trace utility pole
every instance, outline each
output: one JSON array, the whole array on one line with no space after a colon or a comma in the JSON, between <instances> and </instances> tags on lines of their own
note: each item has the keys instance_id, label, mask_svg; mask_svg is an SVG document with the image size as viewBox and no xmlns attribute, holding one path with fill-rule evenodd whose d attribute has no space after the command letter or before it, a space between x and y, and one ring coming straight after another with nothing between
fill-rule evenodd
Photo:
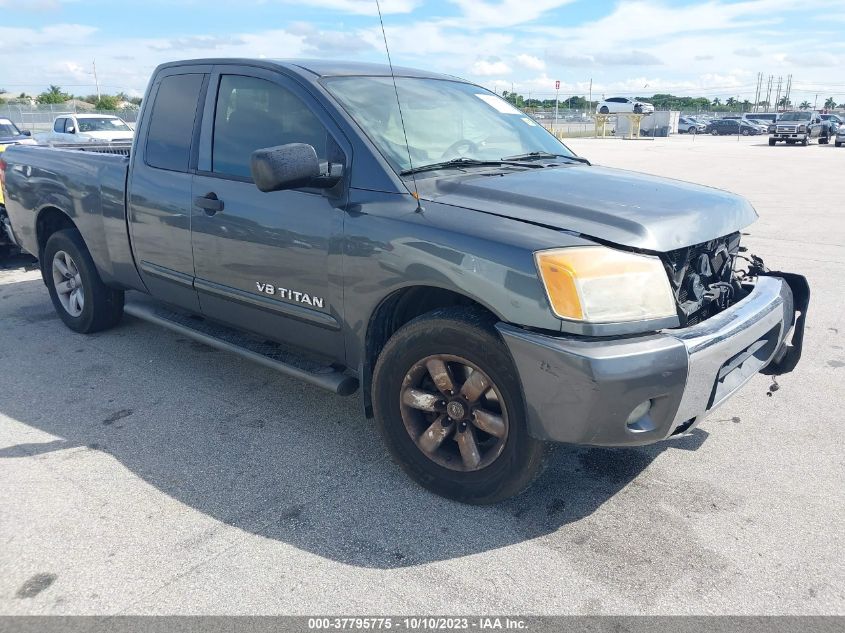
<instances>
[{"instance_id":1,"label":"utility pole","mask_svg":"<svg viewBox=\"0 0 845 633\"><path fill-rule=\"evenodd\" d=\"M557 130L558 119L559 103L559 93L560 83L559 79L556 83L556 96L555 101L554 120L554 124L553 129Z\"/></svg>"},{"instance_id":2,"label":"utility pole","mask_svg":"<svg viewBox=\"0 0 845 633\"><path fill-rule=\"evenodd\" d=\"M97 95L98 102L99 101L101 100L100 89L97 74L96 65L96 61L94 58L93 63L93 73L94 75Z\"/></svg>"},{"instance_id":3,"label":"utility pole","mask_svg":"<svg viewBox=\"0 0 845 633\"><path fill-rule=\"evenodd\" d=\"M784 98L785 100L783 104L783 108L784 110L788 107L791 102L792 90L792 75L789 75L786 79L786 91L784 94Z\"/></svg>"},{"instance_id":4,"label":"utility pole","mask_svg":"<svg viewBox=\"0 0 845 633\"><path fill-rule=\"evenodd\" d=\"M776 111L779 111L780 105L780 100L782 81L782 76L779 76L777 86L775 100Z\"/></svg>"},{"instance_id":5,"label":"utility pole","mask_svg":"<svg viewBox=\"0 0 845 633\"><path fill-rule=\"evenodd\" d=\"M760 98L762 79L762 72L758 72L757 82L755 94L753 108L752 106L752 111L756 113L758 110L758 105Z\"/></svg>"},{"instance_id":6,"label":"utility pole","mask_svg":"<svg viewBox=\"0 0 845 633\"><path fill-rule=\"evenodd\" d=\"M817 108L818 94L815 95L813 110L816 110Z\"/></svg>"},{"instance_id":7,"label":"utility pole","mask_svg":"<svg viewBox=\"0 0 845 633\"><path fill-rule=\"evenodd\" d=\"M590 78L589 85L589 100L588 105L591 112L592 112L592 78Z\"/></svg>"},{"instance_id":8,"label":"utility pole","mask_svg":"<svg viewBox=\"0 0 845 633\"><path fill-rule=\"evenodd\" d=\"M767 86L766 100L767 108L771 108L771 98L773 79L773 75L769 75L768 79Z\"/></svg>"}]
</instances>

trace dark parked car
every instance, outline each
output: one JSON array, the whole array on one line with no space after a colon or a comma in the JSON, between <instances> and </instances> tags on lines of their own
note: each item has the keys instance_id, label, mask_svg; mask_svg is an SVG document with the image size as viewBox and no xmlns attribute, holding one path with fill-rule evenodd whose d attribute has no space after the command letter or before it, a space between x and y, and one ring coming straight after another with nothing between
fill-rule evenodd
<instances>
[{"instance_id":1,"label":"dark parked car","mask_svg":"<svg viewBox=\"0 0 845 633\"><path fill-rule=\"evenodd\" d=\"M714 135L744 135L742 136L757 135L763 133L762 129L760 126L749 123L741 119L718 119L708 124L705 132Z\"/></svg>"},{"instance_id":2,"label":"dark parked car","mask_svg":"<svg viewBox=\"0 0 845 633\"><path fill-rule=\"evenodd\" d=\"M360 391L363 414L373 417L390 453L418 483L440 494L471 503L490 503L516 494L540 473L550 441L599 446L643 445L687 433L761 370L774 375L792 370L800 355L809 290L801 275L769 271L759 258L741 254L742 233L758 216L747 200L717 189L592 165L494 93L453 77L403 68L395 79L385 66L344 62L216 59L169 63L154 71L129 155L44 147L11 147L4 158L7 205L16 239L37 256L54 308L71 331L89 333L115 326L125 312L344 396Z\"/></svg>"}]
</instances>

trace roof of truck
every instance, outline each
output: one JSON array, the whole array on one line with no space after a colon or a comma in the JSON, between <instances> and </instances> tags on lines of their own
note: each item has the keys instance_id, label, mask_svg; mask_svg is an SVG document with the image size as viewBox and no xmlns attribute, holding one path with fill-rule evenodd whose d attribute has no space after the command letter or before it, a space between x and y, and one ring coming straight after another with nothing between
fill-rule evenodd
<instances>
[{"instance_id":1,"label":"roof of truck","mask_svg":"<svg viewBox=\"0 0 845 633\"><path fill-rule=\"evenodd\" d=\"M390 67L386 64L382 64L320 59L260 59L238 58L214 58L179 61L165 64L159 68L189 65L224 64L239 64L264 67L273 66L282 67L289 71L310 79L337 76L391 76ZM443 74L405 67L393 66L395 76L443 79L465 81L460 78Z\"/></svg>"}]
</instances>

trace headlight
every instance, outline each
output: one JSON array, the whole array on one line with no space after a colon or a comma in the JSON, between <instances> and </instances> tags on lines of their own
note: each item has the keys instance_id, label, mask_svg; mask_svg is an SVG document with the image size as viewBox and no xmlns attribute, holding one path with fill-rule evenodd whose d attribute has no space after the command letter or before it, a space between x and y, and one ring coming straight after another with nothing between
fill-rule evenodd
<instances>
[{"instance_id":1,"label":"headlight","mask_svg":"<svg viewBox=\"0 0 845 633\"><path fill-rule=\"evenodd\" d=\"M599 246L554 249L535 253L535 261L553 311L559 318L594 323L606 323L651 320L677 316L675 301L665 268L657 257L636 254Z\"/></svg>"},{"instance_id":2,"label":"headlight","mask_svg":"<svg viewBox=\"0 0 845 633\"><path fill-rule=\"evenodd\" d=\"M797 130L800 133L802 133L807 131L807 127L804 125L800 125Z\"/></svg>"}]
</instances>

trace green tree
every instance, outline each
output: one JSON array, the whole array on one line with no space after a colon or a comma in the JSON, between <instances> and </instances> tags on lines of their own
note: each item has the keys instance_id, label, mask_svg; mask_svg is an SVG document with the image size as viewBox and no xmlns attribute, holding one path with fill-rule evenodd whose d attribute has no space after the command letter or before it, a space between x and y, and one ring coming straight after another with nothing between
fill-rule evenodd
<instances>
[{"instance_id":1,"label":"green tree","mask_svg":"<svg viewBox=\"0 0 845 633\"><path fill-rule=\"evenodd\" d=\"M117 110L119 102L117 96L106 95L102 95L99 100L94 103L96 109L101 110Z\"/></svg>"},{"instance_id":2,"label":"green tree","mask_svg":"<svg viewBox=\"0 0 845 633\"><path fill-rule=\"evenodd\" d=\"M712 106L715 108L719 107L722 105L721 101L719 97L715 97L712 101Z\"/></svg>"},{"instance_id":3,"label":"green tree","mask_svg":"<svg viewBox=\"0 0 845 633\"><path fill-rule=\"evenodd\" d=\"M836 102L834 98L832 97L828 97L825 102L824 104L824 108L830 110L835 108L836 106Z\"/></svg>"},{"instance_id":4,"label":"green tree","mask_svg":"<svg viewBox=\"0 0 845 633\"><path fill-rule=\"evenodd\" d=\"M786 97L782 97L778 102L777 106L784 108L788 108L792 105L790 100Z\"/></svg>"},{"instance_id":5,"label":"green tree","mask_svg":"<svg viewBox=\"0 0 845 633\"><path fill-rule=\"evenodd\" d=\"M811 108L812 107L810 103L809 102L805 100L798 107L802 110L807 110Z\"/></svg>"},{"instance_id":6,"label":"green tree","mask_svg":"<svg viewBox=\"0 0 845 633\"><path fill-rule=\"evenodd\" d=\"M71 97L62 91L60 87L55 85L50 85L49 90L41 93L36 99L39 104L60 104L68 101Z\"/></svg>"}]
</instances>

